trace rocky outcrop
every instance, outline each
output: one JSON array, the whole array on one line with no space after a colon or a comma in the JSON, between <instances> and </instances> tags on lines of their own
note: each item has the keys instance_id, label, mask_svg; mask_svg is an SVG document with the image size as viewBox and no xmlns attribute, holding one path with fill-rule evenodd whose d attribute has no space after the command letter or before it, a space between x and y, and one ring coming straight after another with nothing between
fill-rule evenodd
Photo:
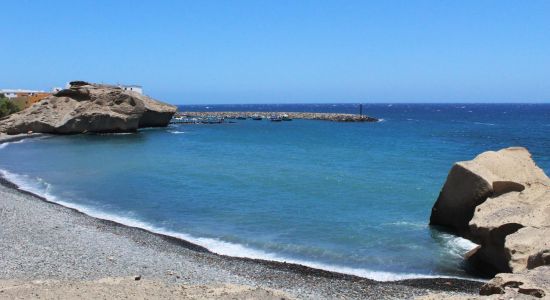
<instances>
[{"instance_id":1,"label":"rocky outcrop","mask_svg":"<svg viewBox=\"0 0 550 300\"><path fill-rule=\"evenodd\" d=\"M480 291L480 295L497 295L506 297L508 295L517 299L521 296L530 296L534 298L543 298L550 297L550 266L543 266L535 269L522 272L517 274L507 273L498 274L490 281L481 287Z\"/></svg>"},{"instance_id":2,"label":"rocky outcrop","mask_svg":"<svg viewBox=\"0 0 550 300\"><path fill-rule=\"evenodd\" d=\"M489 198L497 198L511 192L521 193L526 187L530 188L524 193L530 195L534 187L550 187L550 180L531 158L530 153L524 148L514 147L501 150L497 152L492 151L484 152L471 161L457 162L452 168L436 202L432 209L430 224L444 226L459 234L467 234L470 230L469 223L474 215L474 209Z\"/></svg>"},{"instance_id":3,"label":"rocky outcrop","mask_svg":"<svg viewBox=\"0 0 550 300\"><path fill-rule=\"evenodd\" d=\"M174 105L168 105L132 91L127 91L115 86L88 83L81 81L70 82L70 88L62 90L51 96L35 104L27 109L0 120L0 131L11 135L31 132L63 134L71 134L87 132L131 132L143 127L152 127L167 126L177 109Z\"/></svg>"},{"instance_id":4,"label":"rocky outcrop","mask_svg":"<svg viewBox=\"0 0 550 300\"><path fill-rule=\"evenodd\" d=\"M471 161L459 162L454 165L432 210L430 224L442 226L480 245L466 256L471 263L489 271L513 273L515 274L499 274L487 285L482 290L482 294L486 295L505 292L505 288L514 286L515 289L506 291L510 296L533 297L544 297L549 291L532 287L542 285L548 288L550 276L550 178L534 163L529 152L524 148L514 147L495 152L491 151L483 153Z\"/></svg>"},{"instance_id":5,"label":"rocky outcrop","mask_svg":"<svg viewBox=\"0 0 550 300\"><path fill-rule=\"evenodd\" d=\"M430 224L444 226L481 246L468 255L468 260L478 265L483 264L497 272L518 272L550 263L550 179L533 161L529 152L524 148L514 147L495 152L491 151L483 153L471 161L459 162L454 165L432 210Z\"/></svg>"},{"instance_id":6,"label":"rocky outcrop","mask_svg":"<svg viewBox=\"0 0 550 300\"><path fill-rule=\"evenodd\" d=\"M514 192L494 198L490 198L482 204L478 206L470 223L469 238L481 245L472 258L474 262L480 262L487 263L500 272L518 272L550 263L550 187L532 185L523 192Z\"/></svg>"}]
</instances>

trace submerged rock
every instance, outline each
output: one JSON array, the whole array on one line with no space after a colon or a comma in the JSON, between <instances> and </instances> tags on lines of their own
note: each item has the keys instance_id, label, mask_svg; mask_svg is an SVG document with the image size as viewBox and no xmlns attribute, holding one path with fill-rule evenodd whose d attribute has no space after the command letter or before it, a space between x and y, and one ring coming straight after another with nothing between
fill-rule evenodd
<instances>
[{"instance_id":1,"label":"submerged rock","mask_svg":"<svg viewBox=\"0 0 550 300\"><path fill-rule=\"evenodd\" d=\"M511 285L517 285L518 289L506 292L512 295L522 294L524 296L543 297L548 294L548 290L538 290L531 292L532 288L528 288L533 282L548 287L550 276L550 260L550 178L534 163L529 152L524 148L514 147L495 152L491 151L480 154L473 161L459 162L454 165L432 210L430 224L442 226L481 245L467 254L467 259L475 265L490 272L511 272L516 274L499 274L481 292L486 295L504 292L504 288Z\"/></svg>"},{"instance_id":2,"label":"submerged rock","mask_svg":"<svg viewBox=\"0 0 550 300\"><path fill-rule=\"evenodd\" d=\"M68 89L61 90L52 96L46 98L27 109L0 120L0 131L11 135L31 132L42 133L69 134L89 132L131 132L143 127L158 127L167 126L177 109L175 106L163 103L132 91L127 91L115 86L88 83L81 81L72 81Z\"/></svg>"}]
</instances>

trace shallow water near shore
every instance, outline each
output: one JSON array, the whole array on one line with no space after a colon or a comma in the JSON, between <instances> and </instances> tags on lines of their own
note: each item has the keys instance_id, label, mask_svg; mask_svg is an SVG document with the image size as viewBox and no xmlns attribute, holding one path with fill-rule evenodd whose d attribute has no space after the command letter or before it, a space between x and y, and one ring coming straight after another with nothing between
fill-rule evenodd
<instances>
[{"instance_id":1,"label":"shallow water near shore","mask_svg":"<svg viewBox=\"0 0 550 300\"><path fill-rule=\"evenodd\" d=\"M550 105L518 105L446 104L430 105L378 104L364 106L365 113L384 120L377 123L339 123L319 121L295 120L291 122L245 121L217 125L175 125L167 128L143 130L136 134L63 136L41 139L30 139L0 146L0 166L3 175L25 189L96 216L184 238L221 254L285 261L382 280L434 276L450 276L467 277L461 257L474 244L427 227L431 208L453 162L470 159L484 151L519 145L527 147L538 164L547 174L550 170ZM179 110L241 111L302 111L354 113L358 105L306 105L186 106Z\"/></svg>"}]
</instances>

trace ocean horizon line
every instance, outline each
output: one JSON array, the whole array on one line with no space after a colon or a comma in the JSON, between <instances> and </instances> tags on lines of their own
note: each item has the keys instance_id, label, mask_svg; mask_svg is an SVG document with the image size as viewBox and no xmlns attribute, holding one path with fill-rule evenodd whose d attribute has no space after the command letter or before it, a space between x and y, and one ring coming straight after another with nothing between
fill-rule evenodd
<instances>
[{"instance_id":1,"label":"ocean horizon line","mask_svg":"<svg viewBox=\"0 0 550 300\"><path fill-rule=\"evenodd\" d=\"M505 104L516 105L550 105L550 101L546 102L287 102L289 103L284 102L258 103L198 103L176 104L172 104L178 106L190 106L213 105L220 106L243 105L357 105L361 104L366 105L386 105L390 104L395 105L460 105L501 105Z\"/></svg>"}]
</instances>

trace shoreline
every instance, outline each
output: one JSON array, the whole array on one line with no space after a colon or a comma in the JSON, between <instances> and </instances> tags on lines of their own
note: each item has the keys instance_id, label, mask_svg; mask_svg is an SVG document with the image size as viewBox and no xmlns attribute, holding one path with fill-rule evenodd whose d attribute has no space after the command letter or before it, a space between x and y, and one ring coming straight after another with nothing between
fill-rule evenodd
<instances>
[{"instance_id":1,"label":"shoreline","mask_svg":"<svg viewBox=\"0 0 550 300\"><path fill-rule=\"evenodd\" d=\"M214 260L221 264L224 271L230 270L230 274L236 271L242 276L249 277L258 272L264 274L253 284L268 288L280 289L302 298L309 298L304 294L295 291L308 290L312 292L311 285L292 284L288 277L297 277L302 280L327 281L331 284L343 285L345 290L351 292L360 289L377 287L376 296L387 297L395 297L395 287L401 290L398 297L404 296L409 297L434 291L442 291L475 294L482 283L474 280L441 277L437 278L420 278L391 281L378 281L362 277L314 268L298 264L243 257L234 257L214 253L206 248L181 238L149 230L145 228L131 226L111 220L91 216L75 208L68 207L62 204L51 201L44 197L22 189L16 184L0 175L0 187L6 188L14 197L23 196L32 202L40 202L64 212L71 216L70 220L82 218L89 222L99 225L108 231L122 231L120 238L129 238L139 241L153 238L157 240L159 244L177 248L181 251L187 252L185 257L203 256L207 257L207 261ZM270 281L266 282L264 273L268 273L267 279L276 276L282 276L284 280L279 280L279 284ZM318 294L314 297L327 298L335 295L328 292ZM227 279L221 282L232 283L231 279ZM384 290L385 295L380 294L379 288ZM215 270L219 267L214 263ZM4 141L0 137L0 144ZM30 137L26 135L20 138ZM205 257L201 257L201 262Z\"/></svg>"}]
</instances>

